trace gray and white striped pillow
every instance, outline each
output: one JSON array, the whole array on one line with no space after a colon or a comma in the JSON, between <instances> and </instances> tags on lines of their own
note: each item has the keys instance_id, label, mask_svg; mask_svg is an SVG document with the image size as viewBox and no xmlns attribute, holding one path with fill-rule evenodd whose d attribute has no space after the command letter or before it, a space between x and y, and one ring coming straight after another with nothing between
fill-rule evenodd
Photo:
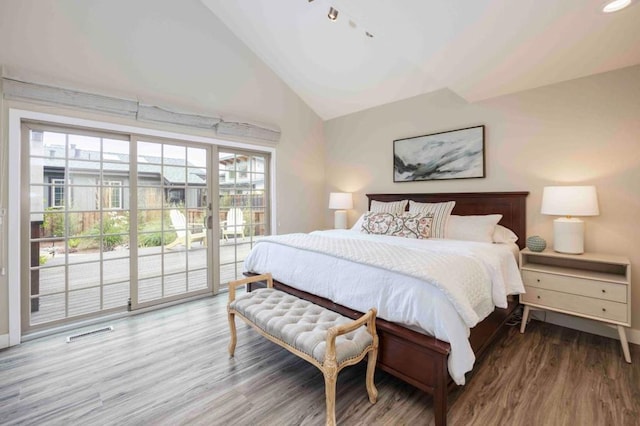
<instances>
[{"instance_id":1,"label":"gray and white striped pillow","mask_svg":"<svg viewBox=\"0 0 640 426\"><path fill-rule=\"evenodd\" d=\"M408 200L404 200L391 202L383 202L372 200L369 212L380 213L386 213L399 214L405 211Z\"/></svg>"},{"instance_id":2,"label":"gray and white striped pillow","mask_svg":"<svg viewBox=\"0 0 640 426\"><path fill-rule=\"evenodd\" d=\"M409 213L421 213L430 214L433 216L433 220L431 228L431 238L445 238L447 222L455 205L455 201L451 201L438 203L419 203L411 200L409 203Z\"/></svg>"}]
</instances>

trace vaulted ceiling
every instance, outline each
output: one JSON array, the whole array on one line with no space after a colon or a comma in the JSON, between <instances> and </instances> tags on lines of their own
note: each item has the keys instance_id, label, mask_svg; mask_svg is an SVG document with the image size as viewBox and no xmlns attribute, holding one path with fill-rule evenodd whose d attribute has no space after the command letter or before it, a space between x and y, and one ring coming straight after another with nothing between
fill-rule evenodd
<instances>
[{"instance_id":1,"label":"vaulted ceiling","mask_svg":"<svg viewBox=\"0 0 640 426\"><path fill-rule=\"evenodd\" d=\"M625 67L640 63L640 0L636 0L625 10L611 14L602 13L603 0L257 0L200 0L216 15L322 118L326 120L387 103L446 88L471 102ZM334 22L326 17L331 6L339 12Z\"/></svg>"}]
</instances>

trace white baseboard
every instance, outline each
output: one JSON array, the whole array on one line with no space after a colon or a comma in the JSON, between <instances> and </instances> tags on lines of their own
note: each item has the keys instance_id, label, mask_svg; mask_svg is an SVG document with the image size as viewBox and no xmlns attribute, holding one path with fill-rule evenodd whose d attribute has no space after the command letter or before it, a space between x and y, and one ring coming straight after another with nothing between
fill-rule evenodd
<instances>
[{"instance_id":1,"label":"white baseboard","mask_svg":"<svg viewBox=\"0 0 640 426\"><path fill-rule=\"evenodd\" d=\"M7 334L2 334L4 335L0 335L0 349L8 348L9 346L9 335Z\"/></svg>"},{"instance_id":2,"label":"white baseboard","mask_svg":"<svg viewBox=\"0 0 640 426\"><path fill-rule=\"evenodd\" d=\"M598 321L562 314L550 311L541 311L531 311L531 317L538 320L569 328L602 336L619 339L618 333L616 329ZM627 328L626 331L628 342L640 345L640 330Z\"/></svg>"}]
</instances>

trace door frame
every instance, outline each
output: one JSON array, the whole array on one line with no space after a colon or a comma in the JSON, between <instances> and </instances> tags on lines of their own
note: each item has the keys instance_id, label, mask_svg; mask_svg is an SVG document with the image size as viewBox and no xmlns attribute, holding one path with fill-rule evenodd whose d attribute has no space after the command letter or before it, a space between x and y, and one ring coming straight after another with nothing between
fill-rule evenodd
<instances>
[{"instance_id":1,"label":"door frame","mask_svg":"<svg viewBox=\"0 0 640 426\"><path fill-rule=\"evenodd\" d=\"M212 137L199 136L169 131L108 122L109 117L104 117L104 121L48 113L39 111L9 108L8 131L8 200L15 200L7 205L7 241L11 241L12 249L7 251L7 264L6 268L8 287L9 346L17 345L22 341L21 320L21 292L24 269L22 263L27 258L22 252L28 247L23 247L22 237L25 230L21 230L22 215L28 213L29 207L23 200L21 195L22 155L22 121L40 121L48 124L88 128L100 131L114 132L208 144L216 146L265 152L270 154L269 166L271 171L270 182L271 211L270 224L272 234L276 233L277 216L276 177L276 148L252 143L224 140ZM217 202L212 207L217 209ZM214 292L217 289L214 281Z\"/></svg>"}]
</instances>

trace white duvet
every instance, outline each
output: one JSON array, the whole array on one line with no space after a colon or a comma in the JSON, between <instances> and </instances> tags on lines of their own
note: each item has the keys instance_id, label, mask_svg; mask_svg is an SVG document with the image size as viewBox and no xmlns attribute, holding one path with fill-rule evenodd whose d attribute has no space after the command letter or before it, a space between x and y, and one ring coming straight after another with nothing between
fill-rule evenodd
<instances>
[{"instance_id":1,"label":"white duvet","mask_svg":"<svg viewBox=\"0 0 640 426\"><path fill-rule=\"evenodd\" d=\"M379 317L425 332L451 344L451 353L448 361L449 373L457 384L465 384L465 373L472 369L475 357L468 341L470 328L490 314L495 306L507 307L507 295L522 293L524 289L513 252L514 248L508 245L437 239L421 240L364 234L349 230L333 230L268 237L259 241L245 260L245 270L258 273L271 272L275 279L298 289L327 298L337 303L362 312L372 307L377 307Z\"/></svg>"}]
</instances>

